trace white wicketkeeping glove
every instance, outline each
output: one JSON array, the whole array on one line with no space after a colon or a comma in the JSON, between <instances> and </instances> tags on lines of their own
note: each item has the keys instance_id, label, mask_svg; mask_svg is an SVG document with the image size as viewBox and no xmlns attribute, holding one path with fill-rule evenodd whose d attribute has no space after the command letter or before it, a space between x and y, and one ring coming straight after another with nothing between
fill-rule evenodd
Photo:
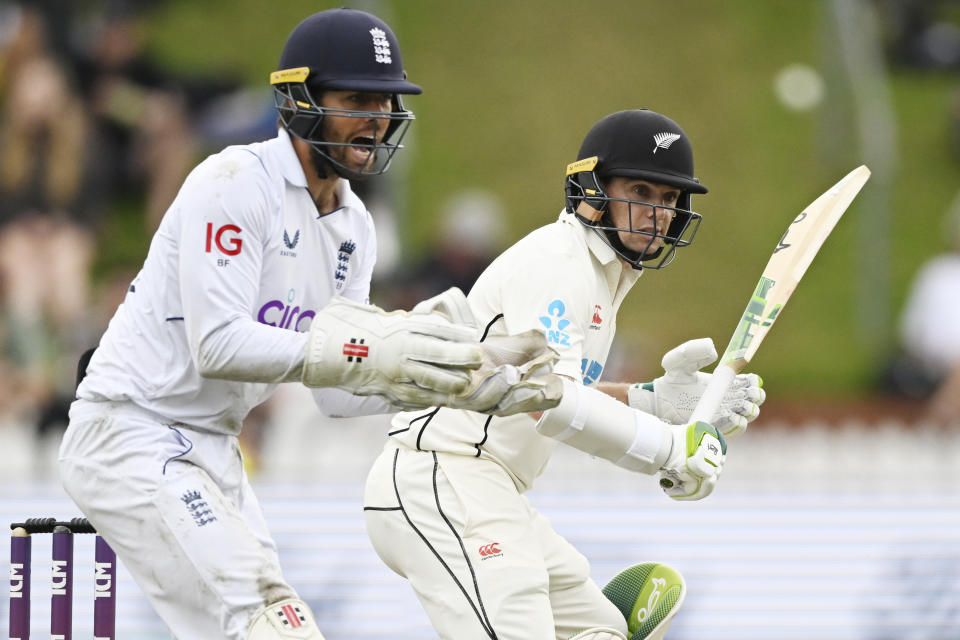
<instances>
[{"instance_id":1,"label":"white wicketkeeping glove","mask_svg":"<svg viewBox=\"0 0 960 640\"><path fill-rule=\"evenodd\" d=\"M650 383L631 385L627 391L630 407L650 413L671 424L684 424L690 421L691 415L713 374L698 371L718 358L711 338L702 338L685 342L664 355L661 363L666 374ZM728 438L734 437L744 432L750 422L759 415L760 407L766 397L761 378L755 374L738 374L725 393L719 409L709 420L711 424Z\"/></svg>"},{"instance_id":2,"label":"white wicketkeeping glove","mask_svg":"<svg viewBox=\"0 0 960 640\"><path fill-rule=\"evenodd\" d=\"M455 324L472 327L476 334L475 338L478 342L481 335L475 318L463 291L457 287L451 287L445 291L421 302L414 306L410 313L439 313L444 315L447 319Z\"/></svg>"},{"instance_id":3,"label":"white wicketkeeping glove","mask_svg":"<svg viewBox=\"0 0 960 640\"><path fill-rule=\"evenodd\" d=\"M544 410L555 407L561 399L563 390L561 380L551 371L559 356L549 345L543 331L531 330L521 334L510 336L488 336L481 344L484 354L483 366L471 372L471 382L467 389L459 394L453 395L446 401L445 406L501 416Z\"/></svg>"},{"instance_id":4,"label":"white wicketkeeping glove","mask_svg":"<svg viewBox=\"0 0 960 640\"><path fill-rule=\"evenodd\" d=\"M484 354L474 327L454 324L440 313L395 311L388 313L375 306L362 304L337 296L314 317L309 334L302 376L303 384L312 387L338 387L358 395L381 395L398 407L414 409L436 406L453 394L467 390L473 380L470 372L483 364Z\"/></svg>"},{"instance_id":5,"label":"white wicketkeeping glove","mask_svg":"<svg viewBox=\"0 0 960 640\"><path fill-rule=\"evenodd\" d=\"M667 495L676 500L699 500L707 496L712 492L721 472L725 461L726 443L722 434L713 426L704 422L697 422L684 426L674 426L670 428L671 450L666 460L658 473L660 486Z\"/></svg>"},{"instance_id":6,"label":"white wicketkeeping glove","mask_svg":"<svg viewBox=\"0 0 960 640\"><path fill-rule=\"evenodd\" d=\"M502 416L549 409L557 405L562 395L562 385L557 377L552 374L552 368L560 356L548 344L542 331L531 330L522 334L510 336L486 336L480 345L483 350L483 363L479 368L470 372L471 381L462 392L450 395L438 405ZM466 297L459 288L454 287L416 305L411 312L441 313L455 323L477 327L477 340L481 339L480 332Z\"/></svg>"}]
</instances>

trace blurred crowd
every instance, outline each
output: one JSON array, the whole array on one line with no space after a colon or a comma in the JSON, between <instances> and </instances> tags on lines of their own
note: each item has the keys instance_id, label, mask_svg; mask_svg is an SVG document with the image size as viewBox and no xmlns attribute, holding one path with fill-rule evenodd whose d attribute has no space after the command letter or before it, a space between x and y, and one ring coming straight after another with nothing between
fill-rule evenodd
<instances>
[{"instance_id":1,"label":"blurred crowd","mask_svg":"<svg viewBox=\"0 0 960 640\"><path fill-rule=\"evenodd\" d=\"M147 240L198 157L226 144L274 136L275 116L269 94L252 92L224 77L182 77L153 62L146 49L146 20L159 3L105 1L80 3L34 0L27 3L0 2L0 348L0 423L35 426L37 436L60 436L74 389L78 357L93 346L125 293L138 264L114 264L103 270L97 260L117 244L131 240L111 233L111 216L124 215L137 218L118 225Z\"/></svg>"}]
</instances>

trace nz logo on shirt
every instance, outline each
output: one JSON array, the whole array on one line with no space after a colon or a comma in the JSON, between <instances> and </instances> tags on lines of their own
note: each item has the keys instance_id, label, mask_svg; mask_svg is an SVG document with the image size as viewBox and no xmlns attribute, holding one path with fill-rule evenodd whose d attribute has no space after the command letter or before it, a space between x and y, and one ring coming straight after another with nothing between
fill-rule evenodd
<instances>
[{"instance_id":1,"label":"nz logo on shirt","mask_svg":"<svg viewBox=\"0 0 960 640\"><path fill-rule=\"evenodd\" d=\"M283 242L287 250L281 250L280 253L283 256L296 257L297 253L293 251L299 242L300 236L300 231L299 229L294 233L292 241L287 230L284 230Z\"/></svg>"},{"instance_id":2,"label":"nz logo on shirt","mask_svg":"<svg viewBox=\"0 0 960 640\"><path fill-rule=\"evenodd\" d=\"M352 254L356 248L356 242L349 240L341 243L338 253L337 266L334 275L336 281L336 288L338 291L342 289L346 281L347 275L349 268L349 261Z\"/></svg>"},{"instance_id":3,"label":"nz logo on shirt","mask_svg":"<svg viewBox=\"0 0 960 640\"><path fill-rule=\"evenodd\" d=\"M546 313L548 315L540 316L539 320L544 327L546 336L549 343L567 347L571 346L569 333L564 331L570 324L570 320L563 318L565 311L565 305L560 299L556 299L548 304Z\"/></svg>"}]
</instances>

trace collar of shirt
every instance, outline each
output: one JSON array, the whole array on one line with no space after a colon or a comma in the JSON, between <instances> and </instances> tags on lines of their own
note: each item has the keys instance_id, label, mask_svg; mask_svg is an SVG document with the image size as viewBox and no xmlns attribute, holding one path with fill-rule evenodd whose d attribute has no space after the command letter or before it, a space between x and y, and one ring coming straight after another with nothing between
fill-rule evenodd
<instances>
[{"instance_id":1,"label":"collar of shirt","mask_svg":"<svg viewBox=\"0 0 960 640\"><path fill-rule=\"evenodd\" d=\"M620 259L618 255L600 236L601 232L582 224L571 212L563 211L560 215L559 221L569 224L579 229L583 235L586 245L603 270L611 296L618 304L641 275L643 271L630 268Z\"/></svg>"},{"instance_id":2,"label":"collar of shirt","mask_svg":"<svg viewBox=\"0 0 960 640\"><path fill-rule=\"evenodd\" d=\"M279 150L278 156L281 172L284 178L292 185L305 188L307 187L307 180L301 164L295 151L289 133L282 127L278 129Z\"/></svg>"},{"instance_id":3,"label":"collar of shirt","mask_svg":"<svg viewBox=\"0 0 960 640\"><path fill-rule=\"evenodd\" d=\"M295 151L289 134L282 126L278 131L279 148L278 157L282 175L291 185L307 189L307 180L303 168ZM352 191L347 180L340 177L337 187L339 205L338 210L344 208L364 209L363 203Z\"/></svg>"}]
</instances>

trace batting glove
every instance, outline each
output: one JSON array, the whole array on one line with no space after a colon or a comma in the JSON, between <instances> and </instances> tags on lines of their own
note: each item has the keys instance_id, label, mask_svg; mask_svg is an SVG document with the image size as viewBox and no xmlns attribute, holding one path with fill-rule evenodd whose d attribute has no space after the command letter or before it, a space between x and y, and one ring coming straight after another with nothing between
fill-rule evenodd
<instances>
[{"instance_id":1,"label":"batting glove","mask_svg":"<svg viewBox=\"0 0 960 640\"><path fill-rule=\"evenodd\" d=\"M696 422L686 426L674 426L670 428L671 449L658 474L660 486L667 495L675 500L700 500L712 493L723 467L727 447L723 434L710 424L703 422Z\"/></svg>"},{"instance_id":2,"label":"batting glove","mask_svg":"<svg viewBox=\"0 0 960 640\"><path fill-rule=\"evenodd\" d=\"M454 324L440 313L395 311L388 313L375 306L362 304L337 296L312 319L302 376L303 384L312 387L337 387L358 395L381 395L398 407L414 409L436 406L453 394L465 392L472 383L471 371L480 368L485 355L478 342L475 327Z\"/></svg>"},{"instance_id":3,"label":"batting glove","mask_svg":"<svg viewBox=\"0 0 960 640\"><path fill-rule=\"evenodd\" d=\"M690 421L692 413L711 378L712 374L698 370L717 360L717 353L710 337L685 342L664 355L661 363L666 374L652 382L632 385L628 390L628 399L631 407L650 413L671 424L684 424ZM710 417L710 423L728 438L740 435L759 414L760 408L766 397L761 378L755 374L737 374L728 388L716 413Z\"/></svg>"}]
</instances>

